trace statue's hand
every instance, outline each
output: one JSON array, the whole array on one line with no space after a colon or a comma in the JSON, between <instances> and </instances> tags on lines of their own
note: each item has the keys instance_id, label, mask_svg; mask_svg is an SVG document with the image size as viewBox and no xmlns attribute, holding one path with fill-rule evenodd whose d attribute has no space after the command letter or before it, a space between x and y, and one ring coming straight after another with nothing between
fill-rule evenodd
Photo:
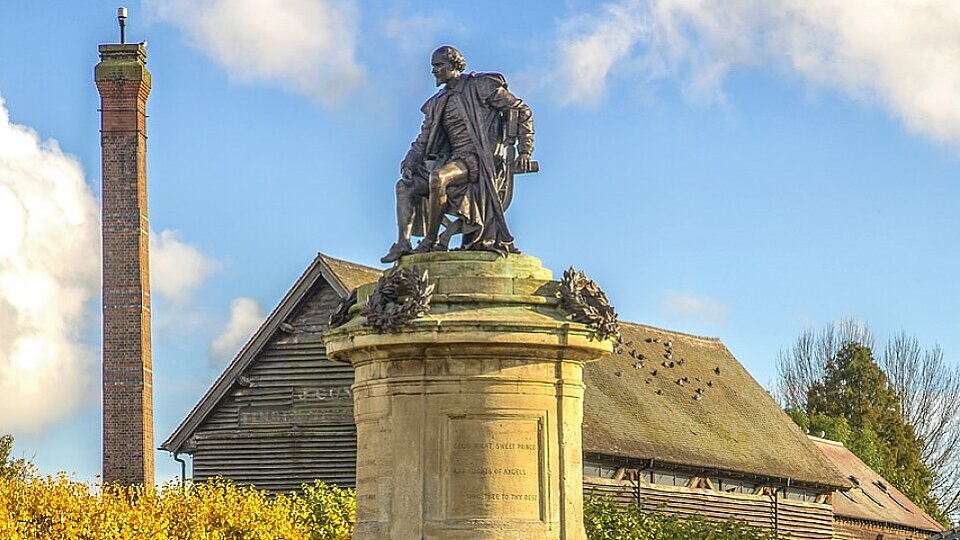
<instances>
[{"instance_id":1,"label":"statue's hand","mask_svg":"<svg viewBox=\"0 0 960 540\"><path fill-rule=\"evenodd\" d=\"M526 154L520 154L516 160L515 167L517 171L525 172L529 171L530 167L530 155Z\"/></svg>"},{"instance_id":2,"label":"statue's hand","mask_svg":"<svg viewBox=\"0 0 960 540\"><path fill-rule=\"evenodd\" d=\"M410 185L413 183L413 171L408 167L403 167L401 170L401 179L405 184Z\"/></svg>"}]
</instances>

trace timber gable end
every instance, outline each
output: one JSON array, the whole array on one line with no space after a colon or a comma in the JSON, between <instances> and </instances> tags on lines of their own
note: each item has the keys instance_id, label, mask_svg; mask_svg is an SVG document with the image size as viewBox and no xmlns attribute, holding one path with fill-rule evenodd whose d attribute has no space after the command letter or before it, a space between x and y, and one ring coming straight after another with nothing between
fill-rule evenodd
<instances>
[{"instance_id":1,"label":"timber gable end","mask_svg":"<svg viewBox=\"0 0 960 540\"><path fill-rule=\"evenodd\" d=\"M320 281L308 295L299 312L288 323L287 331L279 331L238 379L232 389L194 434L195 443L193 473L197 481L220 475L244 484L253 484L272 491L298 490L305 477L352 487L355 482L356 436L350 387L354 376L351 366L330 361L319 338L329 316L336 308L340 297L327 282Z\"/></svg>"},{"instance_id":2,"label":"timber gable end","mask_svg":"<svg viewBox=\"0 0 960 540\"><path fill-rule=\"evenodd\" d=\"M379 271L319 255L222 375L161 448L173 453L193 453L193 477L198 480L219 476L274 492L296 490L308 478L351 487L355 484L356 440L351 386L354 378L352 366L328 360L321 336L341 299L359 284L377 279Z\"/></svg>"}]
</instances>

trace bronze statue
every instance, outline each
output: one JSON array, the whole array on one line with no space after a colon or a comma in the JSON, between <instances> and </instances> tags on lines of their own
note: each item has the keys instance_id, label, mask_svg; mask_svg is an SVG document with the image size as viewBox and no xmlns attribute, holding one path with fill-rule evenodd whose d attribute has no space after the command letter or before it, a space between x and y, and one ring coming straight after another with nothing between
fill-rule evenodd
<instances>
[{"instance_id":1,"label":"bronze statue","mask_svg":"<svg viewBox=\"0 0 960 540\"><path fill-rule=\"evenodd\" d=\"M503 214L512 199L514 173L538 172L538 163L530 159L533 149L533 122L530 108L508 91L505 78L499 73L465 73L466 61L460 52L452 46L442 46L432 53L431 63L437 86L444 86L423 105L424 120L420 132L401 164L401 178L396 185L398 239L381 261L388 264L406 254L448 250L451 237L462 233L461 249L495 251L503 254L518 252ZM411 235L423 236L415 250L411 244ZM445 224L442 236L439 228Z\"/></svg>"}]
</instances>

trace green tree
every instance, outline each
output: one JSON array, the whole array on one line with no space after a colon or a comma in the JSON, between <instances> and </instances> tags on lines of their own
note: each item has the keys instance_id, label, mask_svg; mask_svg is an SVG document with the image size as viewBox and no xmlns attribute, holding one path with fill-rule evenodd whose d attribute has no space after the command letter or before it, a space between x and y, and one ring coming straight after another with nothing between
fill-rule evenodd
<instances>
[{"instance_id":1,"label":"green tree","mask_svg":"<svg viewBox=\"0 0 960 540\"><path fill-rule=\"evenodd\" d=\"M801 425L817 435L822 431L830 438L842 442L854 453L933 517L945 522L945 518L930 493L934 476L921 459L921 443L912 426L903 419L899 397L883 371L874 360L871 348L859 343L847 343L826 364L822 377L811 384L807 393L805 410L794 409L787 412Z\"/></svg>"},{"instance_id":2,"label":"green tree","mask_svg":"<svg viewBox=\"0 0 960 540\"><path fill-rule=\"evenodd\" d=\"M624 509L607 499L590 497L584 501L584 521L587 539L592 540L773 540L773 534L732 519L722 522L712 522L698 516L683 517L643 511L636 505Z\"/></svg>"},{"instance_id":3,"label":"green tree","mask_svg":"<svg viewBox=\"0 0 960 540\"><path fill-rule=\"evenodd\" d=\"M14 438L10 435L2 435L0 438L0 478L17 478L21 479L27 477L32 471L32 464L21 457L16 459L12 457Z\"/></svg>"},{"instance_id":4,"label":"green tree","mask_svg":"<svg viewBox=\"0 0 960 540\"><path fill-rule=\"evenodd\" d=\"M809 416L803 411L796 409L787 409L786 411L797 424L811 434L823 438L835 441L846 441L850 440L851 432L849 425L846 419L842 417L832 417L819 413L815 413Z\"/></svg>"}]
</instances>

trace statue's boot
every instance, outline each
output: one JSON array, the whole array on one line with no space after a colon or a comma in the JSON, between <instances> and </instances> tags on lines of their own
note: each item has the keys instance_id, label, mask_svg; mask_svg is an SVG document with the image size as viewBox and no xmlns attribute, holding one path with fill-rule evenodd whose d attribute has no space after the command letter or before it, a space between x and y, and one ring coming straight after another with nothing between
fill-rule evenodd
<instances>
[{"instance_id":1,"label":"statue's boot","mask_svg":"<svg viewBox=\"0 0 960 540\"><path fill-rule=\"evenodd\" d=\"M401 240L394 243L390 248L387 254L381 258L381 263L392 263L398 260L402 256L413 252L411 244L408 240Z\"/></svg>"},{"instance_id":2,"label":"statue's boot","mask_svg":"<svg viewBox=\"0 0 960 540\"><path fill-rule=\"evenodd\" d=\"M412 253L427 253L433 251L445 250L438 243L437 238L423 237L420 241L415 249L412 250Z\"/></svg>"}]
</instances>

